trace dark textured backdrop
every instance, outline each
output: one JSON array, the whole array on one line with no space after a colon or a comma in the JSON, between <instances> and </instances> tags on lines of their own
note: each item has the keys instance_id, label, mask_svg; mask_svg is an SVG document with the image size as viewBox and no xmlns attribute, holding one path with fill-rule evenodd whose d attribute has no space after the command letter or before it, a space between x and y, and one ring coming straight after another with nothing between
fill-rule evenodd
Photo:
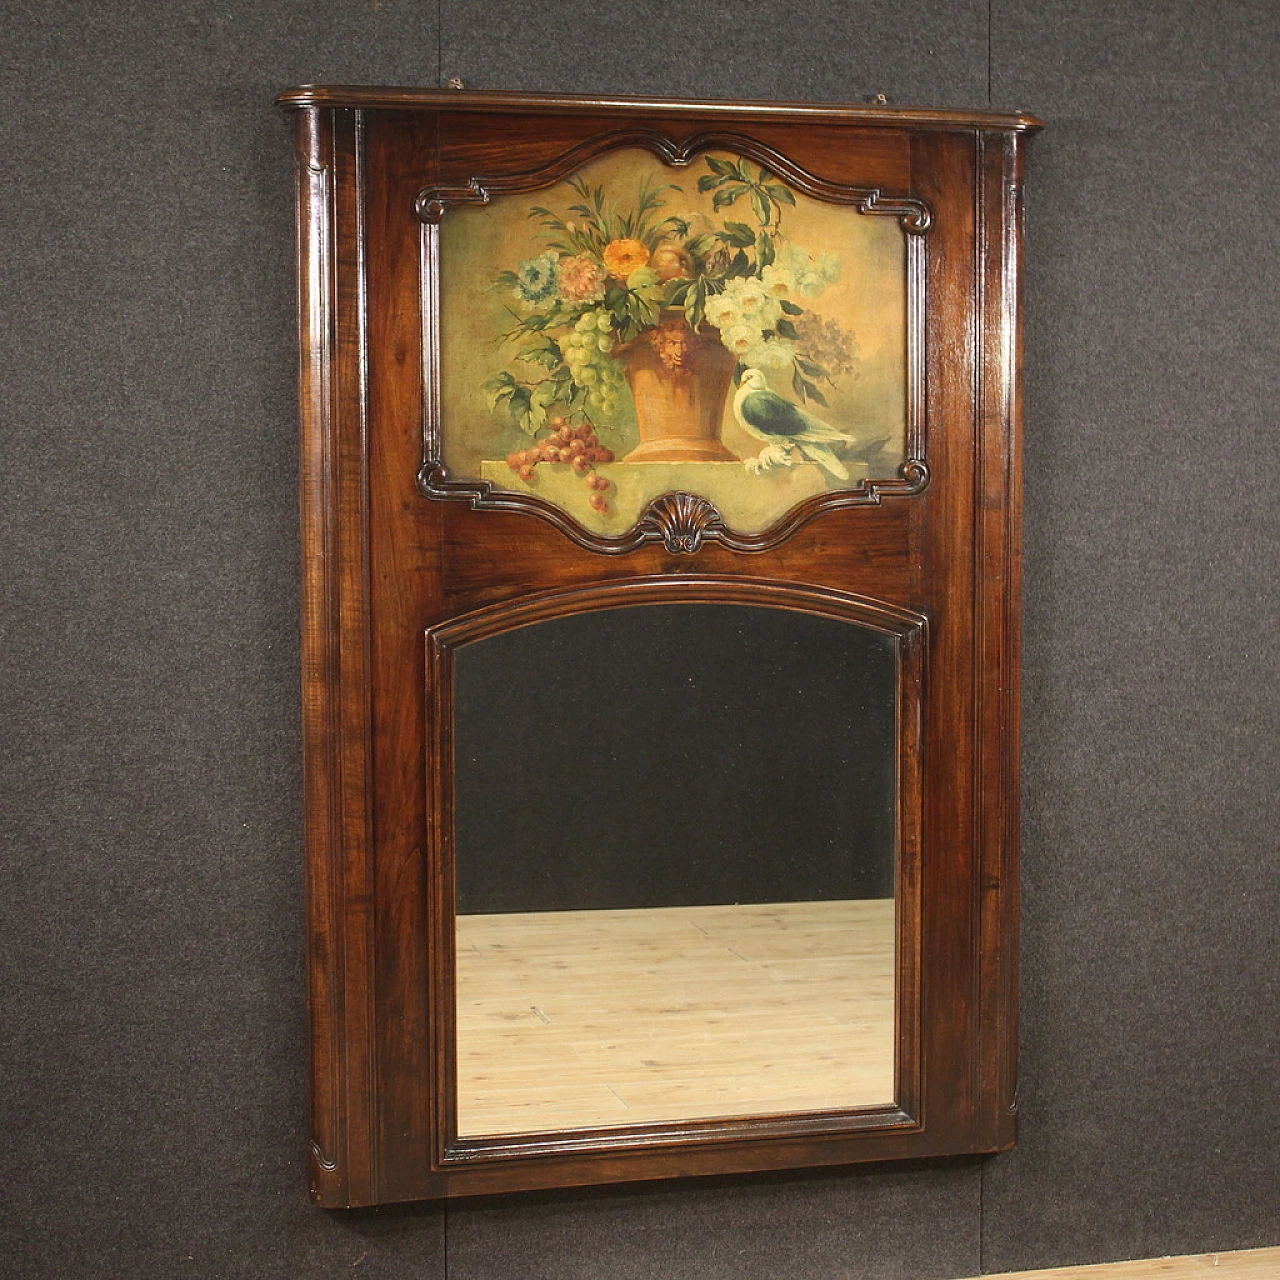
<instances>
[{"instance_id":1,"label":"dark textured backdrop","mask_svg":"<svg viewBox=\"0 0 1280 1280\"><path fill-rule=\"evenodd\" d=\"M3 393L4 877L0 898L0 1274L28 1280L342 1277L472 1280L924 1280L1034 1265L1279 1242L1277 755L1277 146L1280 10L1272 1L932 0L896 7L878 0L648 1L606 7L531 0L249 0L39 4L9 0L0 42L6 145L0 229ZM272 93L300 80L433 84L443 74L479 87L848 100L883 92L895 103L1029 108L1051 123L1033 145L1027 197L1027 555L1023 1127L1018 1149L988 1162L793 1174L326 1216L304 1200L291 147Z\"/></svg>"}]
</instances>

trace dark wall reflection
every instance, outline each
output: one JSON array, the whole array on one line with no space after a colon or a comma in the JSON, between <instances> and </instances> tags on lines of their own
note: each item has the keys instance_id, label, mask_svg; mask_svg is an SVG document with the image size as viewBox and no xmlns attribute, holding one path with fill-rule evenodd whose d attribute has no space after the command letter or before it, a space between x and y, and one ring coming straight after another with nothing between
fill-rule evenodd
<instances>
[{"instance_id":1,"label":"dark wall reflection","mask_svg":"<svg viewBox=\"0 0 1280 1280\"><path fill-rule=\"evenodd\" d=\"M458 910L467 913L818 900L891 896L895 839L897 658L894 640L850 623L779 609L719 604L636 606L582 614L506 633L465 646L455 654Z\"/></svg>"}]
</instances>

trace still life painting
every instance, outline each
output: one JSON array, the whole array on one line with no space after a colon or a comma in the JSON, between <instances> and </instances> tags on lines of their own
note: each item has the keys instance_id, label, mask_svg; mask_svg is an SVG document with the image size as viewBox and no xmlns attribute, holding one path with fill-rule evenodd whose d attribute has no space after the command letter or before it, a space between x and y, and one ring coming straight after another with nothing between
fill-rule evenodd
<instances>
[{"instance_id":1,"label":"still life painting","mask_svg":"<svg viewBox=\"0 0 1280 1280\"><path fill-rule=\"evenodd\" d=\"M625 148L595 159L553 186L451 211L441 225L441 455L451 479L487 481L493 489L535 495L598 535L613 536L633 527L649 503L666 493L694 494L709 501L732 528L751 534L767 529L808 498L899 476L909 447L909 302L907 237L897 218L867 216L853 203L813 199L749 157L711 150L679 168L640 148Z\"/></svg>"}]
</instances>

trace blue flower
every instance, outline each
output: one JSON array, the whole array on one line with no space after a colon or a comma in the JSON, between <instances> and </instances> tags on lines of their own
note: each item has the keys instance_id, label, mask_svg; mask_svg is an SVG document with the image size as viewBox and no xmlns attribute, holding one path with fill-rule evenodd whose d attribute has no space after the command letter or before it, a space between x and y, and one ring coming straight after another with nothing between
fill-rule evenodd
<instances>
[{"instance_id":1,"label":"blue flower","mask_svg":"<svg viewBox=\"0 0 1280 1280\"><path fill-rule=\"evenodd\" d=\"M558 256L550 251L520 264L517 273L517 293L523 299L532 303L542 302L554 296L558 287Z\"/></svg>"}]
</instances>

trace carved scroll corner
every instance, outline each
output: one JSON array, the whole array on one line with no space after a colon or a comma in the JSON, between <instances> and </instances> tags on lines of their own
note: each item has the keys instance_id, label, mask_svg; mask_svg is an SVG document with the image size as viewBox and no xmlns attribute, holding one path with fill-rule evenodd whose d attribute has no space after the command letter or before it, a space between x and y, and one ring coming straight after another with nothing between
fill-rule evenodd
<instances>
[{"instance_id":1,"label":"carved scroll corner","mask_svg":"<svg viewBox=\"0 0 1280 1280\"><path fill-rule=\"evenodd\" d=\"M419 469L416 480L418 490L424 497L449 500L463 500L469 502L473 508L483 505L485 499L491 495L493 485L480 479L473 482L451 480L447 466L438 458L429 458Z\"/></svg>"},{"instance_id":2,"label":"carved scroll corner","mask_svg":"<svg viewBox=\"0 0 1280 1280\"><path fill-rule=\"evenodd\" d=\"M428 497L439 496L438 483L445 478L444 469L440 461L432 459L424 462L418 471L416 479L418 489L422 495Z\"/></svg>"},{"instance_id":3,"label":"carved scroll corner","mask_svg":"<svg viewBox=\"0 0 1280 1280\"><path fill-rule=\"evenodd\" d=\"M696 495L682 492L674 492L661 496L650 503L638 524L645 532L656 536L670 553L697 553L707 535L716 533L724 528L723 520L717 508L709 501Z\"/></svg>"},{"instance_id":4,"label":"carved scroll corner","mask_svg":"<svg viewBox=\"0 0 1280 1280\"><path fill-rule=\"evenodd\" d=\"M446 205L443 199L433 191L424 191L416 198L414 207L415 213L421 222L430 225L438 225L444 216Z\"/></svg>"},{"instance_id":5,"label":"carved scroll corner","mask_svg":"<svg viewBox=\"0 0 1280 1280\"><path fill-rule=\"evenodd\" d=\"M414 213L420 221L429 225L439 225L449 207L456 205L487 205L490 199L489 180L473 177L466 186L442 186L425 188L419 192L414 201Z\"/></svg>"},{"instance_id":6,"label":"carved scroll corner","mask_svg":"<svg viewBox=\"0 0 1280 1280\"><path fill-rule=\"evenodd\" d=\"M903 491L909 494L922 493L927 487L930 480L930 472L924 459L911 457L905 460L899 469L900 478L909 486Z\"/></svg>"},{"instance_id":7,"label":"carved scroll corner","mask_svg":"<svg viewBox=\"0 0 1280 1280\"><path fill-rule=\"evenodd\" d=\"M932 224L932 214L930 208L923 201L910 201L911 208L901 215L901 225L906 233L921 235L929 230Z\"/></svg>"}]
</instances>

